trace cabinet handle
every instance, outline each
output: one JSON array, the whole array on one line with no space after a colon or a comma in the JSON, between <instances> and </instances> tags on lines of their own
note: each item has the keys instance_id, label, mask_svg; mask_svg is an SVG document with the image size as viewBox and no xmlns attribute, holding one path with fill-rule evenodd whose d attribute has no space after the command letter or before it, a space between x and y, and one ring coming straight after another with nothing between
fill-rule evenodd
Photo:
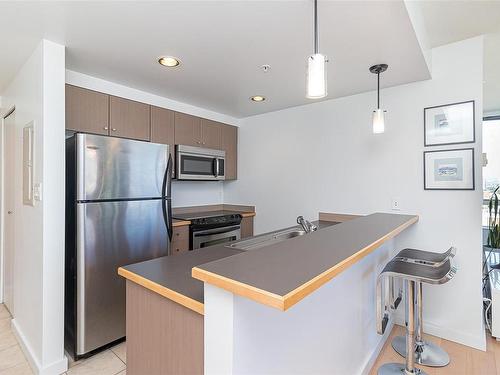
<instances>
[{"instance_id":1,"label":"cabinet handle","mask_svg":"<svg viewBox=\"0 0 500 375\"><path fill-rule=\"evenodd\" d=\"M116 131L116 128L112 128L112 131Z\"/></svg>"},{"instance_id":2,"label":"cabinet handle","mask_svg":"<svg viewBox=\"0 0 500 375\"><path fill-rule=\"evenodd\" d=\"M103 127L104 130L108 130L108 127Z\"/></svg>"}]
</instances>

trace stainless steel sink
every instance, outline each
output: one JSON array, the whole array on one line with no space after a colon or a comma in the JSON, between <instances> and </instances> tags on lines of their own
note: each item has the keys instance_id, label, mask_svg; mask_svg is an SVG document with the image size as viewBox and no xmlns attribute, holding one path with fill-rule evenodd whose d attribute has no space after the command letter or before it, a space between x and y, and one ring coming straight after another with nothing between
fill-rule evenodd
<instances>
[{"instance_id":1,"label":"stainless steel sink","mask_svg":"<svg viewBox=\"0 0 500 375\"><path fill-rule=\"evenodd\" d=\"M304 235L306 233L301 227L298 226L287 229L269 233L258 236L245 240L241 240L231 244L226 247L228 247L243 250L252 250L261 248L267 246L289 239Z\"/></svg>"},{"instance_id":2,"label":"stainless steel sink","mask_svg":"<svg viewBox=\"0 0 500 375\"><path fill-rule=\"evenodd\" d=\"M303 230L292 230L294 231L279 234L275 236L275 238L280 239L287 239L297 237L305 234L307 233Z\"/></svg>"}]
</instances>

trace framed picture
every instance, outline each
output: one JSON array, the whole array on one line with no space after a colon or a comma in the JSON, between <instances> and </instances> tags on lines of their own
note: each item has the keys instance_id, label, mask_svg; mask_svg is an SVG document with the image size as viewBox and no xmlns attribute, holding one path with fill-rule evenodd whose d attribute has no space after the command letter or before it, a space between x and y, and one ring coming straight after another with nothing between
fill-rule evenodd
<instances>
[{"instance_id":1,"label":"framed picture","mask_svg":"<svg viewBox=\"0 0 500 375\"><path fill-rule=\"evenodd\" d=\"M475 142L475 101L467 101L463 102L450 104L426 108L424 108L424 146L445 145L467 143L471 143Z\"/></svg>"},{"instance_id":2,"label":"framed picture","mask_svg":"<svg viewBox=\"0 0 500 375\"><path fill-rule=\"evenodd\" d=\"M474 171L474 148L467 148L465 149L430 151L424 152L424 190L475 190Z\"/></svg>"}]
</instances>

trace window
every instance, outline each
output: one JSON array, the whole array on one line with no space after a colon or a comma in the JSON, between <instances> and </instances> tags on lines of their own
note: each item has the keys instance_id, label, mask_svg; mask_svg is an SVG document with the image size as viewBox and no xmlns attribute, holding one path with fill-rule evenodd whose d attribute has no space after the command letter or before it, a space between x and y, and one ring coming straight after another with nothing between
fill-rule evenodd
<instances>
[{"instance_id":1,"label":"window","mask_svg":"<svg viewBox=\"0 0 500 375\"><path fill-rule=\"evenodd\" d=\"M496 187L500 185L500 116L493 116L483 118L483 197L484 201L483 212L483 225L487 225L488 217L488 201Z\"/></svg>"}]
</instances>

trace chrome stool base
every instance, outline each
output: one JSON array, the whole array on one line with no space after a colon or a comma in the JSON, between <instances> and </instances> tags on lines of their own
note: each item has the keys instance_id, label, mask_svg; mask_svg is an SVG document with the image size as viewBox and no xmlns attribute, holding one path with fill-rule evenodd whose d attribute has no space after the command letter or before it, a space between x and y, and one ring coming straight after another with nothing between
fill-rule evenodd
<instances>
[{"instance_id":1,"label":"chrome stool base","mask_svg":"<svg viewBox=\"0 0 500 375\"><path fill-rule=\"evenodd\" d=\"M405 364L401 363L387 363L383 365L378 369L378 375L427 375L427 373L418 368L414 368L414 371L410 373L406 371L406 367Z\"/></svg>"},{"instance_id":2,"label":"chrome stool base","mask_svg":"<svg viewBox=\"0 0 500 375\"><path fill-rule=\"evenodd\" d=\"M428 341L424 341L423 349L421 353L417 352L415 354L415 362L421 365L433 367L443 367L449 364L450 360L449 355L440 347L433 343ZM393 339L392 344L393 349L399 354L404 357L406 357L406 336L398 336Z\"/></svg>"}]
</instances>

